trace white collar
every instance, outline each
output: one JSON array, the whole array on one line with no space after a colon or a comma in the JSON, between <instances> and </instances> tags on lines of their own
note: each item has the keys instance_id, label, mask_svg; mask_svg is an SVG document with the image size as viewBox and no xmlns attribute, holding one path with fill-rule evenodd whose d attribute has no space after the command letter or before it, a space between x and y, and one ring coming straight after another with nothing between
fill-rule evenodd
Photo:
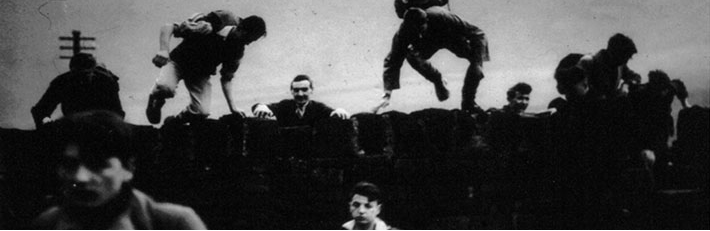
<instances>
[{"instance_id":1,"label":"white collar","mask_svg":"<svg viewBox=\"0 0 710 231\"><path fill-rule=\"evenodd\" d=\"M389 228L385 222L378 218L376 218L375 223L374 230L388 230ZM349 230L353 230L355 223L355 221L354 220L350 220L342 225L342 228Z\"/></svg>"}]
</instances>

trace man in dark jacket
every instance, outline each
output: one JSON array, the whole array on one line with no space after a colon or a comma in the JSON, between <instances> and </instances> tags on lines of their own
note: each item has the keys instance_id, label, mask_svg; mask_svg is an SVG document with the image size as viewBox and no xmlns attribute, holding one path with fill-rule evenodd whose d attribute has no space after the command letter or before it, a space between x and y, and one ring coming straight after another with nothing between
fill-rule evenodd
<instances>
[{"instance_id":1,"label":"man in dark jacket","mask_svg":"<svg viewBox=\"0 0 710 231\"><path fill-rule=\"evenodd\" d=\"M265 104L257 103L252 107L252 111L256 117L262 118L275 117L280 127L305 126L312 126L318 121L332 116L344 119L349 119L349 114L343 109L333 109L320 102L310 100L310 96L313 91L313 84L310 78L306 75L298 75L292 80L290 88L293 98L280 101L279 103Z\"/></svg>"},{"instance_id":2,"label":"man in dark jacket","mask_svg":"<svg viewBox=\"0 0 710 231\"><path fill-rule=\"evenodd\" d=\"M118 93L119 92L118 77L101 65L97 65L95 58L90 54L84 53L78 53L71 58L70 65L70 71L60 75L53 80L45 93L36 105L31 110L34 121L37 128L43 127L45 123L51 121L50 117L57 106L61 104L62 112L65 116L84 111L91 110L109 110L114 112L123 117L125 113L122 108Z\"/></svg>"},{"instance_id":3,"label":"man in dark jacket","mask_svg":"<svg viewBox=\"0 0 710 231\"><path fill-rule=\"evenodd\" d=\"M176 116L177 121L188 122L197 119L205 119L209 114L209 106L211 102L211 86L209 80L210 76L215 74L217 66L221 65L220 78L222 89L230 111L234 114L244 115L243 111L235 106L232 97L232 80L243 56L245 46L266 35L266 28L264 20L257 16L252 16L242 19L225 10L217 10L206 15L202 14L196 14L181 24L168 24L161 28L160 39L160 51L152 60L155 65L160 68L160 73L151 92L146 112L149 122L154 124L161 123L161 109L167 98L172 98L180 80L184 80L192 102L181 113ZM182 42L170 52L169 46L171 36L183 38Z\"/></svg>"}]
</instances>

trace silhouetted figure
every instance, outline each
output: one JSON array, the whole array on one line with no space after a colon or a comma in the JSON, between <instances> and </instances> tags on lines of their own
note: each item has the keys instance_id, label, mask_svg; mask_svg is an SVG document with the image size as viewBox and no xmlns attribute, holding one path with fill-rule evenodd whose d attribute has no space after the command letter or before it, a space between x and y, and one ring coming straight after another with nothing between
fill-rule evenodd
<instances>
[{"instance_id":1,"label":"silhouetted figure","mask_svg":"<svg viewBox=\"0 0 710 231\"><path fill-rule=\"evenodd\" d=\"M290 89L293 99L289 99L283 100L277 103L265 104L258 103L252 106L252 112L256 117L263 118L275 117L280 127L305 126L312 126L320 120L330 117L337 117L343 119L349 119L349 113L340 108L333 109L320 102L311 100L310 97L314 90L312 80L306 75L298 75L292 81L290 85Z\"/></svg>"},{"instance_id":2,"label":"silhouetted figure","mask_svg":"<svg viewBox=\"0 0 710 231\"><path fill-rule=\"evenodd\" d=\"M378 217L381 211L384 199L380 190L376 185L368 182L359 182L353 188L348 198L350 199L349 206L349 210L353 219L343 224L341 228L348 230L384 230L393 229Z\"/></svg>"},{"instance_id":3,"label":"silhouetted figure","mask_svg":"<svg viewBox=\"0 0 710 231\"><path fill-rule=\"evenodd\" d=\"M38 128L51 121L50 117L57 106L61 104L63 116L67 116L79 112L91 110L109 110L114 112L123 117L125 113L122 108L118 92L119 92L118 77L101 65L97 65L95 58L90 54L84 53L78 53L71 58L70 65L70 71L58 76L51 82L49 87L37 104L31 110L32 115L36 126Z\"/></svg>"},{"instance_id":4,"label":"silhouetted figure","mask_svg":"<svg viewBox=\"0 0 710 231\"><path fill-rule=\"evenodd\" d=\"M581 58L577 66L584 70L585 75L588 79L590 90L590 97L600 99L612 99L621 96L627 96L632 85L639 84L641 79L639 75L628 68L627 63L637 51L635 44L630 38L622 34L618 33L609 39L607 48L601 50L593 55L586 55Z\"/></svg>"},{"instance_id":5,"label":"silhouetted figure","mask_svg":"<svg viewBox=\"0 0 710 231\"><path fill-rule=\"evenodd\" d=\"M59 205L50 208L40 215L33 223L33 227L40 229L206 229L205 225L193 210L187 207L168 203L159 203L140 191L132 187L130 183L134 177L135 159L130 125L126 124L118 115L107 111L90 111L73 114L59 120L51 125L52 138L48 143L50 154L57 158L56 172L62 183Z\"/></svg>"},{"instance_id":6,"label":"silhouetted figure","mask_svg":"<svg viewBox=\"0 0 710 231\"><path fill-rule=\"evenodd\" d=\"M632 101L625 95L629 86L621 88L621 80L627 77L619 77L617 73L626 73L628 78L624 86L636 84L638 78L624 64L636 50L629 48L632 44L629 38L623 39L628 46L618 46L620 34L610 39L610 47L625 47L624 61L619 61L604 50L592 57L578 54L571 54L562 59L555 73L558 91L565 95L566 101L555 100L558 110L551 118L551 135L550 152L552 152L558 185L572 216L578 217L580 222L586 222L583 227L614 227L614 224L598 223L606 216L615 216L625 209L623 196L629 182L621 180L628 169L642 169L645 176L642 182L632 182L643 186L636 191L648 192L653 188L651 168L655 160L655 155L640 138L641 134L640 123L633 107ZM581 59L577 65L569 65L577 59ZM621 66L609 65L613 61ZM585 62L593 65L584 67ZM618 84L611 87L610 82Z\"/></svg>"},{"instance_id":7,"label":"silhouetted figure","mask_svg":"<svg viewBox=\"0 0 710 231\"><path fill-rule=\"evenodd\" d=\"M206 118L209 114L209 106L211 102L211 85L209 81L210 76L215 74L217 66L221 65L220 78L223 92L229 108L232 113L244 116L244 112L235 106L232 97L232 80L243 56L245 46L266 35L266 29L264 20L258 16L250 16L244 19L234 16L232 12L224 10L217 10L206 15L202 14L196 14L180 24L175 23L162 26L160 34L160 49L152 61L160 69L160 73L151 92L146 113L149 122L155 124L160 123L161 117L161 109L167 98L172 98L180 80L184 80L187 89L190 95L191 101L187 108L175 117L176 121L188 122L192 120ZM169 48L170 40L173 36L179 38L184 38L182 42L170 52Z\"/></svg>"},{"instance_id":8,"label":"silhouetted figure","mask_svg":"<svg viewBox=\"0 0 710 231\"><path fill-rule=\"evenodd\" d=\"M671 106L675 96L678 95L682 97L683 93L677 93L679 92L667 74L661 70L656 70L648 72L649 83L640 85L637 90L631 92L630 97L631 97L637 114L641 123L641 137L643 143L648 144L651 149L657 154L658 158L663 158L665 163L666 159L665 155L668 148L668 138L674 134L674 122L671 114L672 110ZM676 80L676 83L683 84L680 80ZM682 98L681 101L686 101Z\"/></svg>"},{"instance_id":9,"label":"silhouetted figure","mask_svg":"<svg viewBox=\"0 0 710 231\"><path fill-rule=\"evenodd\" d=\"M532 90L531 86L529 84L521 82L510 88L507 92L507 98L508 104L499 109L493 108L486 110L489 114L488 129L488 140L490 145L498 151L507 150L503 152L510 154L519 146L517 144L523 139L520 129L520 119L527 108L529 103L529 96Z\"/></svg>"},{"instance_id":10,"label":"silhouetted figure","mask_svg":"<svg viewBox=\"0 0 710 231\"><path fill-rule=\"evenodd\" d=\"M677 122L677 138L673 143L674 162L688 167L699 174L690 181L695 183L696 187L708 190L710 179L710 143L708 142L710 135L709 131L710 129L710 108L697 105L690 106L687 100L688 95L684 85L677 82L673 85L679 86L679 98L683 103L684 108L679 111Z\"/></svg>"},{"instance_id":11,"label":"silhouetted figure","mask_svg":"<svg viewBox=\"0 0 710 231\"><path fill-rule=\"evenodd\" d=\"M478 113L482 111L475 101L478 85L483 77L482 66L484 61L489 61L489 55L487 41L483 31L440 6L435 5L425 9L413 7L408 9L404 15L404 19L393 39L391 50L384 62L384 70L383 77L385 93L382 102L372 111L376 111L388 105L393 90L399 89L400 70L405 59L419 73L434 84L437 97L440 101L448 100L449 92L441 73L428 61L438 50L447 49L459 57L468 60L470 64L465 75L462 93L461 109L470 113Z\"/></svg>"}]
</instances>

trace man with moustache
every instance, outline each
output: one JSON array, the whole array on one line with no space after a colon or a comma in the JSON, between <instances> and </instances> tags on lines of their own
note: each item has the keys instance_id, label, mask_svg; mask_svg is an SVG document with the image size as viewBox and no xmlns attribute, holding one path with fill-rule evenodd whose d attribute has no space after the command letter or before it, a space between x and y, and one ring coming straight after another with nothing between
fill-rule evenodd
<instances>
[{"instance_id":1,"label":"man with moustache","mask_svg":"<svg viewBox=\"0 0 710 231\"><path fill-rule=\"evenodd\" d=\"M293 99L289 99L283 100L277 103L267 104L256 103L252 108L252 113L259 118L264 118L275 117L280 127L308 126L312 126L320 120L330 117L336 117L342 119L349 119L349 113L342 108L333 109L320 102L310 100L310 96L313 92L313 83L309 76L305 75L298 75L292 80L290 88Z\"/></svg>"}]
</instances>

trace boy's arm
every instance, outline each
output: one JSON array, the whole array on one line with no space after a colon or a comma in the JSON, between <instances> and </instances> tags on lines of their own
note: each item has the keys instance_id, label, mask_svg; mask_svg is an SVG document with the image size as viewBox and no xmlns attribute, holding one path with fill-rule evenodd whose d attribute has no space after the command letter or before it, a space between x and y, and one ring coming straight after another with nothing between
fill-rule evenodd
<instances>
[{"instance_id":1,"label":"boy's arm","mask_svg":"<svg viewBox=\"0 0 710 231\"><path fill-rule=\"evenodd\" d=\"M237 114L243 117L247 117L244 111L234 105L234 101L232 97L232 80L234 76L234 72L221 72L221 76L220 80L222 87L223 92L230 111L233 114Z\"/></svg>"},{"instance_id":2,"label":"boy's arm","mask_svg":"<svg viewBox=\"0 0 710 231\"><path fill-rule=\"evenodd\" d=\"M175 28L175 24L167 24L161 27L159 40L159 45L160 47L158 52L152 61L156 66L160 68L166 64L169 60L169 51L170 39L174 32Z\"/></svg>"}]
</instances>

